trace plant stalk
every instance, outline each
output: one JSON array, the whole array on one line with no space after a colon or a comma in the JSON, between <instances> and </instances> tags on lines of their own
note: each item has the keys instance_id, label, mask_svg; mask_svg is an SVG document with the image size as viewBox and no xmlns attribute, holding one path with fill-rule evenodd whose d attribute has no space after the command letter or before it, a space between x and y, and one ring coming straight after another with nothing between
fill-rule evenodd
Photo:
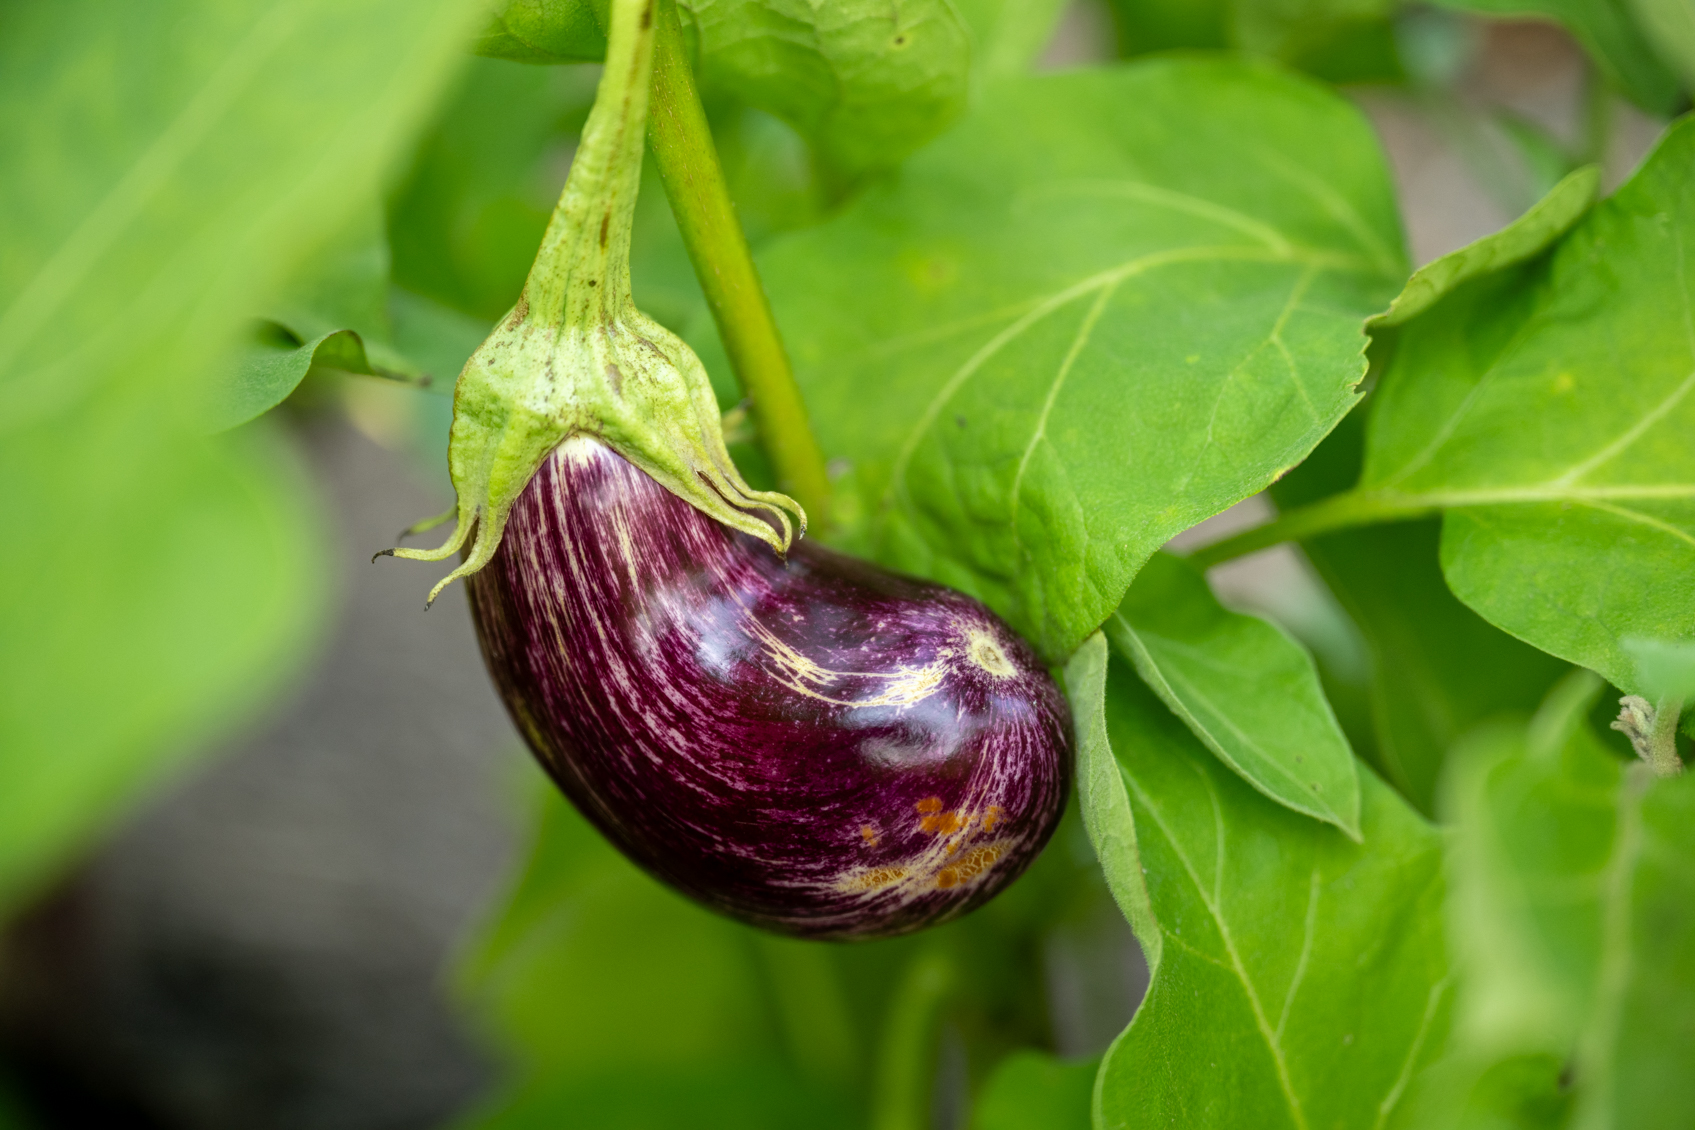
<instances>
[{"instance_id":1,"label":"plant stalk","mask_svg":"<svg viewBox=\"0 0 1695 1130\"><path fill-rule=\"evenodd\" d=\"M1360 491L1348 491L1281 515L1273 521L1198 549L1188 557L1191 562L1203 569L1289 541L1297 541L1338 529L1416 519L1440 509L1436 502L1429 499Z\"/></svg>"},{"instance_id":2,"label":"plant stalk","mask_svg":"<svg viewBox=\"0 0 1695 1130\"><path fill-rule=\"evenodd\" d=\"M1657 777L1675 776L1683 772L1684 767L1676 752L1677 727L1683 704L1682 696L1668 695L1661 698L1656 706L1653 727L1649 739L1648 764Z\"/></svg>"},{"instance_id":3,"label":"plant stalk","mask_svg":"<svg viewBox=\"0 0 1695 1130\"><path fill-rule=\"evenodd\" d=\"M825 462L731 200L685 49L674 0L659 0L648 136L670 205L739 384L750 401L756 431L778 477L778 488L801 503L815 529L827 525L831 489Z\"/></svg>"}]
</instances>

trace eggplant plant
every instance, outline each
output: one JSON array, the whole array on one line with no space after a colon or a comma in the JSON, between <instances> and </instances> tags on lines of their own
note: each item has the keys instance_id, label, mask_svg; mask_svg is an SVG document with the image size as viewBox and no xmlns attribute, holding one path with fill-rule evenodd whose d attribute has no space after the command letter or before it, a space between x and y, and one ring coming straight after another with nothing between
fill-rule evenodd
<instances>
[{"instance_id":1,"label":"eggplant plant","mask_svg":"<svg viewBox=\"0 0 1695 1130\"><path fill-rule=\"evenodd\" d=\"M499 1053L502 1080L466 1125L1005 1127L1684 1127L1695 1113L1695 783L1685 774L1695 677L1695 123L1686 116L1695 58L1677 3L1109 3L1122 61L1035 73L1063 6L1050 0L556 0L279 3L173 0L122 12L77 1L0 12L0 201L0 465L17 571L0 595L0 907L21 908L133 797L304 662L329 551L279 406L306 382L375 378L406 387L456 497L437 548L395 548L462 581L490 674L553 789L537 790L531 856L459 965L458 992ZM1452 80L1466 36L1507 9L1557 19L1589 56L1591 138L1570 145L1509 122L1527 157L1518 219L1413 271L1383 146L1341 81L1406 81L1450 119L1467 111ZM1316 596L1253 613L1220 600L1219 567L1280 546ZM1599 167L1616 92L1664 127L1634 170ZM1123 929L1147 966L1135 1007L1104 989ZM1188 531L1256 495L1265 520L1211 541ZM151 94L113 101L91 73Z\"/></svg>"}]
</instances>

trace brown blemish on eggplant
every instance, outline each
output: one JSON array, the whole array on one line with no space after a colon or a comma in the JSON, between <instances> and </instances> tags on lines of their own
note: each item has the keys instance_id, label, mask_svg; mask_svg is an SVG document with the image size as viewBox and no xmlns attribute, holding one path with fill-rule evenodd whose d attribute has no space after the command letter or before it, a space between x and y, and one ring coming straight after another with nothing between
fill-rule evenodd
<instances>
[{"instance_id":1,"label":"brown blemish on eggplant","mask_svg":"<svg viewBox=\"0 0 1695 1130\"><path fill-rule=\"evenodd\" d=\"M899 882L908 876L906 868L898 866L883 866L869 869L853 877L847 885L852 889L869 890L886 887Z\"/></svg>"},{"instance_id":2,"label":"brown blemish on eggplant","mask_svg":"<svg viewBox=\"0 0 1695 1130\"><path fill-rule=\"evenodd\" d=\"M621 371L616 364L608 363L606 367L606 375L614 393L621 393L622 379L622 375Z\"/></svg>"},{"instance_id":3,"label":"brown blemish on eggplant","mask_svg":"<svg viewBox=\"0 0 1695 1130\"><path fill-rule=\"evenodd\" d=\"M522 293L507 323L507 329L516 328L527 317L529 310L527 295Z\"/></svg>"},{"instance_id":4,"label":"brown blemish on eggplant","mask_svg":"<svg viewBox=\"0 0 1695 1130\"><path fill-rule=\"evenodd\" d=\"M609 226L612 213L608 212L603 217L599 233L599 244L602 249L606 248L608 241Z\"/></svg>"},{"instance_id":5,"label":"brown blemish on eggplant","mask_svg":"<svg viewBox=\"0 0 1695 1130\"><path fill-rule=\"evenodd\" d=\"M973 880L988 871L1004 855L1005 847L999 843L974 848L956 862L939 870L936 877L936 889L949 889Z\"/></svg>"}]
</instances>

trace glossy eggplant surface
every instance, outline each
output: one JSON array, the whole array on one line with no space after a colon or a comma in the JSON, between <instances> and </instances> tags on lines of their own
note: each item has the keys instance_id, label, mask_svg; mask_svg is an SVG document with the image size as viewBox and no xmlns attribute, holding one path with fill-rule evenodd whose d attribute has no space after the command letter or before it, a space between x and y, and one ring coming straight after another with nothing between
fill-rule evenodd
<instances>
[{"instance_id":1,"label":"glossy eggplant surface","mask_svg":"<svg viewBox=\"0 0 1695 1130\"><path fill-rule=\"evenodd\" d=\"M809 937L847 939L895 935L944 921L982 904L1016 878L1047 841L1062 812L1071 764L1069 711L1060 691L1028 645L980 603L962 593L894 574L803 540L782 560L765 543L710 519L596 440L576 436L551 453L513 506L499 551L468 583L484 655L514 719L541 763L570 799L627 855L660 879L717 910L768 929Z\"/></svg>"}]
</instances>

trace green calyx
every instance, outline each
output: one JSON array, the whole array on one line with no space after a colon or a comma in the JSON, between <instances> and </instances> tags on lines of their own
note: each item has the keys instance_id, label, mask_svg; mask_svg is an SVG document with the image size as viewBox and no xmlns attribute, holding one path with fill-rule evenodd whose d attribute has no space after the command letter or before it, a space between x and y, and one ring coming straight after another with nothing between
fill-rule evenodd
<instances>
[{"instance_id":1,"label":"green calyx","mask_svg":"<svg viewBox=\"0 0 1695 1130\"><path fill-rule=\"evenodd\" d=\"M435 550L392 549L391 556L428 561L444 560L471 542L465 560L430 591L430 602L453 580L481 570L498 548L510 508L556 445L577 434L594 435L681 498L717 520L766 541L780 555L805 528L805 513L784 494L752 490L726 453L717 403L704 367L684 342L635 308L630 288L629 255L633 211L639 185L653 51L656 0L613 0L606 69L565 186L518 303L468 361L457 382L448 458L457 497L455 531Z\"/></svg>"}]
</instances>

